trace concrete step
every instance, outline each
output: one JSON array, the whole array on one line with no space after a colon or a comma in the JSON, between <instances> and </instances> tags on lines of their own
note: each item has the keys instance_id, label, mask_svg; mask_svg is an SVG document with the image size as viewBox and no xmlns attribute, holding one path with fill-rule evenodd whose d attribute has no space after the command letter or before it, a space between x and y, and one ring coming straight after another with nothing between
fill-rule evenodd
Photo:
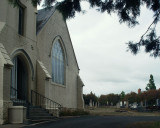
<instances>
[{"instance_id":1,"label":"concrete step","mask_svg":"<svg viewBox=\"0 0 160 128\"><path fill-rule=\"evenodd\" d=\"M39 113L30 113L30 116L52 116L52 114L41 112L37 112Z\"/></svg>"},{"instance_id":2,"label":"concrete step","mask_svg":"<svg viewBox=\"0 0 160 128\"><path fill-rule=\"evenodd\" d=\"M31 120L31 123L34 124L44 122L56 121L60 119L57 118L53 118L55 119L43 119L35 120Z\"/></svg>"},{"instance_id":3,"label":"concrete step","mask_svg":"<svg viewBox=\"0 0 160 128\"><path fill-rule=\"evenodd\" d=\"M40 106L36 106L30 105L30 108L42 108Z\"/></svg>"},{"instance_id":4,"label":"concrete step","mask_svg":"<svg viewBox=\"0 0 160 128\"><path fill-rule=\"evenodd\" d=\"M49 113L49 111L43 110L30 110L30 113Z\"/></svg>"},{"instance_id":5,"label":"concrete step","mask_svg":"<svg viewBox=\"0 0 160 128\"><path fill-rule=\"evenodd\" d=\"M57 119L57 118L53 116L53 115L49 113L49 111L45 109L38 106L30 106L29 113L29 118L31 121L31 123L35 123L42 122L50 120L54 120Z\"/></svg>"},{"instance_id":6,"label":"concrete step","mask_svg":"<svg viewBox=\"0 0 160 128\"><path fill-rule=\"evenodd\" d=\"M36 108L38 109L35 108L33 109L29 109L31 113L32 112L48 112L48 110L41 108Z\"/></svg>"},{"instance_id":7,"label":"concrete step","mask_svg":"<svg viewBox=\"0 0 160 128\"><path fill-rule=\"evenodd\" d=\"M33 120L41 120L44 119L42 120L47 119L55 119L57 117L51 116L31 116L30 119Z\"/></svg>"},{"instance_id":8,"label":"concrete step","mask_svg":"<svg viewBox=\"0 0 160 128\"><path fill-rule=\"evenodd\" d=\"M36 107L38 108L33 107L35 108L31 107L28 109L33 110L45 110L44 108Z\"/></svg>"}]
</instances>

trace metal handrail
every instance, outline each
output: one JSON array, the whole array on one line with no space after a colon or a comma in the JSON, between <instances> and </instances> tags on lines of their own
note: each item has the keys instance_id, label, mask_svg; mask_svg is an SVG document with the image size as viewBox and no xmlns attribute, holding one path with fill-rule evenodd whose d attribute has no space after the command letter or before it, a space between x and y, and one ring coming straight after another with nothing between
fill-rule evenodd
<instances>
[{"instance_id":1,"label":"metal handrail","mask_svg":"<svg viewBox=\"0 0 160 128\"><path fill-rule=\"evenodd\" d=\"M11 95L10 93L11 97L11 101L13 102L13 105L19 105L17 106L21 105L26 107L27 108L26 117L29 118L29 110L30 102L28 100L26 95L25 95L20 91L12 87L11 88L11 93L10 91ZM22 98L21 100L19 97L19 96Z\"/></svg>"},{"instance_id":2,"label":"metal handrail","mask_svg":"<svg viewBox=\"0 0 160 128\"><path fill-rule=\"evenodd\" d=\"M54 115L55 116L60 116L56 113L58 112L59 114L60 109L61 111L62 105L46 97L35 91L31 90L31 103L34 107L34 105L39 106L43 108L48 110L49 112L50 113Z\"/></svg>"}]
</instances>

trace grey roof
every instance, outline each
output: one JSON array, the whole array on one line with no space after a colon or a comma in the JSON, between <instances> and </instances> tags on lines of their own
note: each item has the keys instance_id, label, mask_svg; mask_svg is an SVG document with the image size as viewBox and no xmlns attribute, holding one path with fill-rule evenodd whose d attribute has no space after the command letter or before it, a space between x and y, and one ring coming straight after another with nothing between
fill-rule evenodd
<instances>
[{"instance_id":1,"label":"grey roof","mask_svg":"<svg viewBox=\"0 0 160 128\"><path fill-rule=\"evenodd\" d=\"M55 11L55 7L49 7L51 8L46 8L39 10L38 11L36 25L36 29L37 35L40 31L44 26L53 14Z\"/></svg>"}]
</instances>

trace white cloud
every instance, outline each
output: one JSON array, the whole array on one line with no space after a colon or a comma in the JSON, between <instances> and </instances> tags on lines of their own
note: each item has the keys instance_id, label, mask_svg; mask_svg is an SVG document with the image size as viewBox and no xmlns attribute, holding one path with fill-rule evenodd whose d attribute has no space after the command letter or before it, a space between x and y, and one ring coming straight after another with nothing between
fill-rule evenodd
<instances>
[{"instance_id":1,"label":"white cloud","mask_svg":"<svg viewBox=\"0 0 160 128\"><path fill-rule=\"evenodd\" d=\"M102 94L113 93L120 93L122 90L126 92L135 91L137 92L137 89L140 88L144 90L149 79L149 75L153 73L157 87L160 88L159 81L160 83L160 60L149 57L149 54L141 53L136 56L132 55L130 52L126 52L127 45L125 43L131 40L138 41L143 33L144 33L149 25L152 21L152 13L144 8L142 8L142 15L139 20L141 24L132 29L128 28L126 24L119 24L117 16L113 14L111 16L105 13L101 14L93 9L87 10L87 13L83 15L78 13L75 18L67 21L72 41L75 51L80 68L81 69L80 74L85 84L84 93L88 93L92 91L98 95ZM89 7L85 2L85 8Z\"/></svg>"}]
</instances>

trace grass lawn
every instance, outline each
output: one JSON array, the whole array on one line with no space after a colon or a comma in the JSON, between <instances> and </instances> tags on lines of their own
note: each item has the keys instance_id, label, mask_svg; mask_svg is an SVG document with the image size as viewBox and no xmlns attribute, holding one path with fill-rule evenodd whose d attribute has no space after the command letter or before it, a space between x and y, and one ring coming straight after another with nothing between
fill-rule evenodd
<instances>
[{"instance_id":1,"label":"grass lawn","mask_svg":"<svg viewBox=\"0 0 160 128\"><path fill-rule=\"evenodd\" d=\"M126 128L160 128L160 121L155 121L151 122L140 122L128 125Z\"/></svg>"},{"instance_id":2,"label":"grass lawn","mask_svg":"<svg viewBox=\"0 0 160 128\"><path fill-rule=\"evenodd\" d=\"M94 115L105 116L110 115L115 116L113 115L120 116L160 116L160 112L142 112L132 111L129 109L120 109L112 107L104 107L100 108L95 108L89 109L91 108L86 109L90 112L90 115ZM125 128L160 128L160 121L152 121L150 122L139 122L132 124L129 125Z\"/></svg>"},{"instance_id":3,"label":"grass lawn","mask_svg":"<svg viewBox=\"0 0 160 128\"><path fill-rule=\"evenodd\" d=\"M120 109L112 107L100 107L102 108L98 108L88 109L90 108L86 109L86 110L90 112L90 115L98 115L103 116L107 115L105 116L109 115L113 115L126 116L160 116L160 112L140 112L132 111L128 109ZM122 110L122 112L118 111L121 110Z\"/></svg>"}]
</instances>

